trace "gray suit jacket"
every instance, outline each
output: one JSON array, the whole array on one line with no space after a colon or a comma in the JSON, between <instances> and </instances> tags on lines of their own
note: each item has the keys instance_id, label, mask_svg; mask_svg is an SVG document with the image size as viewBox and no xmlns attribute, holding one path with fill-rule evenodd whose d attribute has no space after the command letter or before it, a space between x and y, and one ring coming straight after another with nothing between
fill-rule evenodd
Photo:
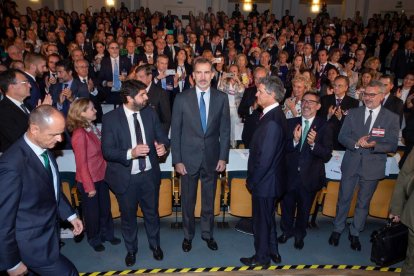
<instances>
[{"instance_id":1,"label":"gray suit jacket","mask_svg":"<svg viewBox=\"0 0 414 276\"><path fill-rule=\"evenodd\" d=\"M214 171L217 165L218 160L228 160L230 137L230 115L228 98L226 94L210 87L210 101L206 133L202 131L201 121L195 87L178 94L175 98L172 117L171 132L171 146L172 160L173 164L184 163L188 173L194 173L198 171L205 159L208 170Z\"/></svg>"},{"instance_id":2,"label":"gray suit jacket","mask_svg":"<svg viewBox=\"0 0 414 276\"><path fill-rule=\"evenodd\" d=\"M385 130L384 137L377 137L371 136L370 141L376 141L376 146L372 149L355 148L358 139L365 135L364 131L365 107L358 108L349 110L349 112L340 131L338 139L341 144L346 147L346 151L341 166L342 174L348 176L358 173L367 180L374 180L383 178L385 175L385 168L387 153L391 153L396 151L398 146L399 122L399 116L382 107L373 125L373 128L380 128Z\"/></svg>"}]
</instances>

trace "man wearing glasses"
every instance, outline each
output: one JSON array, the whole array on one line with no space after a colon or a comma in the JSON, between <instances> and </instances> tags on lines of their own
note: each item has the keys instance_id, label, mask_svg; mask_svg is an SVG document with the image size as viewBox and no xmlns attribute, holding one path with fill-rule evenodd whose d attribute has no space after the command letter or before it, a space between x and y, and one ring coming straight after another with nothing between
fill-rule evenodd
<instances>
[{"instance_id":1,"label":"man wearing glasses","mask_svg":"<svg viewBox=\"0 0 414 276\"><path fill-rule=\"evenodd\" d=\"M295 237L294 247L299 250L303 248L309 216L312 204L316 194L324 185L326 181L324 164L330 160L333 145L331 125L324 118L316 116L317 112L321 107L319 95L310 92L306 92L301 101L302 116L293 118L288 120L288 126L286 150L287 182L287 192L284 196L281 203L282 210L281 223L281 228L283 233L278 239L279 243L284 243L291 237ZM295 221L295 211L297 211Z\"/></svg>"},{"instance_id":2,"label":"man wearing glasses","mask_svg":"<svg viewBox=\"0 0 414 276\"><path fill-rule=\"evenodd\" d=\"M377 186L378 180L385 177L385 167L388 153L396 152L398 146L399 118L396 114L382 107L381 103L384 98L385 86L379 81L372 81L367 87L363 95L363 101L365 106L350 110L346 118L339 134L339 142L347 148L341 165L342 175L337 206L337 212L334 222L334 228L328 243L334 246L338 246L341 233L344 230L349 209L356 185L359 184L358 197L353 220L349 230L349 239L353 250L361 251L361 245L359 239L359 233L363 230L365 223L370 201Z\"/></svg>"}]
</instances>

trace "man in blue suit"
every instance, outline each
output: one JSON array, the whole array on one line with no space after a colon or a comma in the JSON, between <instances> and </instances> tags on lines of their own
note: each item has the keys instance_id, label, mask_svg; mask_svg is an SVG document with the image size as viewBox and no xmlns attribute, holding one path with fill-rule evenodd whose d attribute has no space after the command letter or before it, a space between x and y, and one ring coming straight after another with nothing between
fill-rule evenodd
<instances>
[{"instance_id":1,"label":"man in blue suit","mask_svg":"<svg viewBox=\"0 0 414 276\"><path fill-rule=\"evenodd\" d=\"M41 89L38 82L36 78L41 78L45 72L47 72L46 64L46 60L44 56L35 53L31 53L26 55L24 59L25 74L27 78L30 83L30 96L25 99L25 103L29 108L31 110L35 108L39 104L39 100L43 100L45 96L45 91Z\"/></svg>"},{"instance_id":2,"label":"man in blue suit","mask_svg":"<svg viewBox=\"0 0 414 276\"><path fill-rule=\"evenodd\" d=\"M330 126L324 118L316 116L317 112L321 107L320 98L317 94L309 92L304 94L302 101L302 116L288 120L288 128L286 150L287 181L288 185L287 192L284 196L281 203L282 210L281 227L283 233L278 239L278 243L285 243L290 237L294 236L295 240L294 247L299 250L303 248L306 234L306 229L313 200L316 194L325 184L325 168L324 163L330 160L333 145L332 132ZM295 210L296 212L296 222L295 219Z\"/></svg>"},{"instance_id":3,"label":"man in blue suit","mask_svg":"<svg viewBox=\"0 0 414 276\"><path fill-rule=\"evenodd\" d=\"M283 100L284 96L284 89L277 77L268 76L260 80L256 95L258 104L263 108L263 113L251 140L250 147L250 154L248 162L248 173L246 181L247 187L252 194L253 218L253 227L255 254L252 257L239 259L244 265L253 266L270 266L270 259L276 263L281 263L281 257L278 252L276 233L275 210L277 201L282 195L285 189L284 172L284 161L285 135L284 128L276 114L280 111L279 102Z\"/></svg>"},{"instance_id":4,"label":"man in blue suit","mask_svg":"<svg viewBox=\"0 0 414 276\"><path fill-rule=\"evenodd\" d=\"M150 248L153 252L154 259L163 260L163 252L160 246L160 228L158 210L158 206L160 182L160 170L158 158L166 154L166 148L169 144L168 138L162 127L155 110L147 106L148 98L145 84L136 80L129 80L124 82L120 93L123 105L116 109L104 115L102 129L102 148L104 157L107 161L105 180L117 197L121 212L121 224L124 241L128 252L125 259L126 266L131 266L135 264L138 247L137 232L138 232L136 215L139 204L143 212L145 228Z\"/></svg>"},{"instance_id":5,"label":"man in blue suit","mask_svg":"<svg viewBox=\"0 0 414 276\"><path fill-rule=\"evenodd\" d=\"M29 120L29 127L25 135L9 148L0 158L0 188L2 192L0 196L0 255L0 270L7 270L10 275L24 275L29 270L39 275L79 275L73 264L59 252L59 219L68 220L74 227L73 231L76 236L83 231L83 224L77 217L66 198L61 191L58 166L52 154L48 149L53 148L57 142L61 141L65 126L65 120L61 113L49 105L42 105L31 112Z\"/></svg>"}]
</instances>

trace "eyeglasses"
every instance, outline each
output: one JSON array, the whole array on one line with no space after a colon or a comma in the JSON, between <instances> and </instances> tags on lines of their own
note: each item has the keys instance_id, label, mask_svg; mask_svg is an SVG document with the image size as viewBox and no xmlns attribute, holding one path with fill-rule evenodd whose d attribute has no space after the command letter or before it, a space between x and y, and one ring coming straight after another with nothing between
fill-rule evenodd
<instances>
[{"instance_id":1,"label":"eyeglasses","mask_svg":"<svg viewBox=\"0 0 414 276\"><path fill-rule=\"evenodd\" d=\"M13 83L16 84L29 84L29 81L27 80L25 81L20 81Z\"/></svg>"},{"instance_id":2,"label":"eyeglasses","mask_svg":"<svg viewBox=\"0 0 414 276\"><path fill-rule=\"evenodd\" d=\"M367 93L363 92L362 95L364 97L369 98L373 98L378 95L382 93Z\"/></svg>"},{"instance_id":3,"label":"eyeglasses","mask_svg":"<svg viewBox=\"0 0 414 276\"><path fill-rule=\"evenodd\" d=\"M119 47L109 47L109 49L119 49Z\"/></svg>"},{"instance_id":4,"label":"eyeglasses","mask_svg":"<svg viewBox=\"0 0 414 276\"><path fill-rule=\"evenodd\" d=\"M314 100L308 100L302 99L302 105L306 105L304 104L310 105L314 105L319 104L319 102Z\"/></svg>"}]
</instances>

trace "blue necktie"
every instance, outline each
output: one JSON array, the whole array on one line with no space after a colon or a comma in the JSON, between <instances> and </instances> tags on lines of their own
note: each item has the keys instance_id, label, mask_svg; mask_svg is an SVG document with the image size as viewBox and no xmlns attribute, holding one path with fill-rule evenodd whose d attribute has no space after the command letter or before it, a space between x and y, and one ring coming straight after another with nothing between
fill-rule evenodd
<instances>
[{"instance_id":1,"label":"blue necktie","mask_svg":"<svg viewBox=\"0 0 414 276\"><path fill-rule=\"evenodd\" d=\"M113 79L113 84L112 91L119 91L121 87L121 82L119 78L119 68L117 60L115 58L114 62Z\"/></svg>"},{"instance_id":2,"label":"blue necktie","mask_svg":"<svg viewBox=\"0 0 414 276\"><path fill-rule=\"evenodd\" d=\"M307 136L309 129L309 121L307 120L303 121L305 122L305 125L303 133L301 139L301 149L303 145L307 137Z\"/></svg>"},{"instance_id":3,"label":"blue necktie","mask_svg":"<svg viewBox=\"0 0 414 276\"><path fill-rule=\"evenodd\" d=\"M200 103L199 102L200 115L202 128L204 133L206 132L207 125L206 116L206 107L204 99L204 96L205 92L201 92Z\"/></svg>"},{"instance_id":4,"label":"blue necktie","mask_svg":"<svg viewBox=\"0 0 414 276\"><path fill-rule=\"evenodd\" d=\"M163 89L166 90L167 88L166 78L162 78L164 79L161 79L161 84Z\"/></svg>"}]
</instances>

